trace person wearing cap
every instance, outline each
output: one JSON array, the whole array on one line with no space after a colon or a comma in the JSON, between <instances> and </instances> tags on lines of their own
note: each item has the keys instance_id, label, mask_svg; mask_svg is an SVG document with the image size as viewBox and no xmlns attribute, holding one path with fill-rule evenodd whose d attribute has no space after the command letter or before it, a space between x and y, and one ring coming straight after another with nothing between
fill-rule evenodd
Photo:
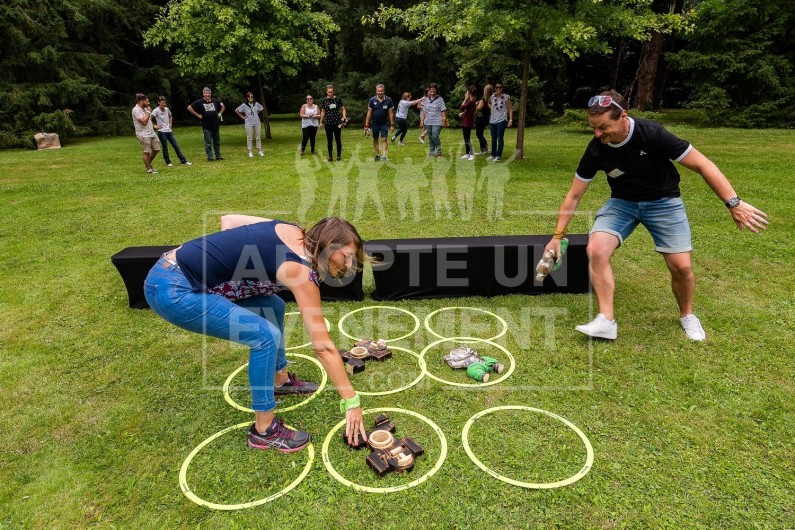
<instances>
[{"instance_id":1,"label":"person wearing cap","mask_svg":"<svg viewBox=\"0 0 795 530\"><path fill-rule=\"evenodd\" d=\"M150 106L149 99L144 93L136 93L136 103L131 112L136 134L142 149L142 159L148 174L157 174L159 172L152 166L152 162L161 149L161 145L153 127L153 123L151 118L152 112Z\"/></svg>"},{"instance_id":2,"label":"person wearing cap","mask_svg":"<svg viewBox=\"0 0 795 530\"><path fill-rule=\"evenodd\" d=\"M206 156L209 162L213 161L213 150L215 155L215 160L222 160L220 148L220 124L225 107L224 104L217 99L212 97L212 92L209 87L205 87L202 92L202 98L195 101L188 106L187 110L196 117L200 119L202 124Z\"/></svg>"},{"instance_id":3,"label":"person wearing cap","mask_svg":"<svg viewBox=\"0 0 795 530\"><path fill-rule=\"evenodd\" d=\"M581 158L571 186L558 212L555 230L545 250L553 249L560 255L560 247L566 228L588 187L598 171L605 171L612 195L597 213L590 233L587 249L591 281L600 312L591 323L576 326L576 330L588 336L612 340L617 338L617 325L614 314L615 283L611 260L613 254L640 223L651 233L656 249L663 257L671 276L671 286L678 305L680 322L688 339L699 342L706 339L705 331L693 311L695 282L691 259L691 231L679 188L680 176L672 160L700 174L707 184L726 206L733 221L740 230L746 228L754 233L764 230L768 223L766 214L739 198L729 181L716 165L688 142L677 137L656 122L627 116L625 98L613 89L592 97L588 103L588 119L594 135Z\"/></svg>"}]
</instances>

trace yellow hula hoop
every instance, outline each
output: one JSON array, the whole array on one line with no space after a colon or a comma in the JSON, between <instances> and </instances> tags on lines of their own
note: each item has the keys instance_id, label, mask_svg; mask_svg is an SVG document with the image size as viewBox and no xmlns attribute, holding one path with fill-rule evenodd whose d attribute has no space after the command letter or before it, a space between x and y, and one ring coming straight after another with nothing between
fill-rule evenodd
<instances>
[{"instance_id":1,"label":"yellow hula hoop","mask_svg":"<svg viewBox=\"0 0 795 530\"><path fill-rule=\"evenodd\" d=\"M476 414L467 421L462 432L462 443L466 453L476 466L498 480L517 486L532 489L553 489L569 485L583 478L591 469L594 459L594 454L592 446L586 435L575 425L564 417L542 409L524 406L505 405L487 409ZM468 438L469 430L476 420L487 414L499 410L523 410L541 413L560 421L575 432L583 442L586 448L586 461L584 465L577 473L566 479L554 482L540 483L523 482L505 477L484 465L474 454L470 447Z\"/></svg>"},{"instance_id":2,"label":"yellow hula hoop","mask_svg":"<svg viewBox=\"0 0 795 530\"><path fill-rule=\"evenodd\" d=\"M415 417L423 421L431 427L436 432L440 439L441 445L440 455L434 466L424 475L408 483L398 486L382 488L371 487L355 483L343 477L335 470L330 461L328 452L329 446L337 431L346 424L345 419L335 425L326 437L323 444L321 453L324 465L331 475L342 484L358 491L386 494L405 490L418 485L425 481L438 471L441 467L447 455L447 443L445 435L442 431L432 420L418 413L404 409L396 408L380 408L378 409L368 409L363 411L363 415L381 412L391 412L404 413Z\"/></svg>"},{"instance_id":3,"label":"yellow hula hoop","mask_svg":"<svg viewBox=\"0 0 795 530\"><path fill-rule=\"evenodd\" d=\"M357 391L358 394L362 396L382 396L397 393L410 388L420 382L427 372L427 367L425 361L422 356L408 349L394 346L390 346L390 350L396 350L409 353L417 357L420 369L420 374L416 379L400 388L385 391L375 392Z\"/></svg>"},{"instance_id":4,"label":"yellow hula hoop","mask_svg":"<svg viewBox=\"0 0 795 530\"><path fill-rule=\"evenodd\" d=\"M314 459L314 448L312 442L307 446L308 456L308 460L299 476L282 490L267 497L249 502L237 504L221 504L210 502L199 497L191 490L186 478L188 468L192 460L202 448L221 436L231 431L250 426L252 422L248 421L224 429L209 437L194 448L182 464L179 474L179 481L180 489L186 497L195 503L201 506L216 510L224 510L229 511L249 508L261 505L272 501L284 495L293 489L304 479L311 469Z\"/></svg>"},{"instance_id":5,"label":"yellow hula hoop","mask_svg":"<svg viewBox=\"0 0 795 530\"><path fill-rule=\"evenodd\" d=\"M447 385L469 388L478 388L488 386L495 385L505 380L512 374L515 369L516 363L514 358L510 352L504 347L488 339L484 339L471 337L453 337L449 338L442 338L428 345L422 350L421 355L423 359L428 351L435 346L443 342L453 341L460 342L483 342L491 345L499 349L506 354L510 361L509 369L499 378L483 383L460 383L446 380L431 373L427 368L427 360L426 363L426 373L430 378Z\"/></svg>"},{"instance_id":6,"label":"yellow hula hoop","mask_svg":"<svg viewBox=\"0 0 795 530\"><path fill-rule=\"evenodd\" d=\"M350 316L358 312L370 309L388 309L398 311L407 314L413 318L415 322L414 328L408 333L399 337L388 339L383 339L387 342L394 342L409 337L419 330L420 324L419 318L414 313L402 308L391 306L367 306L353 310L341 317L338 323L338 329L344 336L355 341L364 340L360 337L355 337L347 333L343 328L343 322Z\"/></svg>"},{"instance_id":7,"label":"yellow hula hoop","mask_svg":"<svg viewBox=\"0 0 795 530\"><path fill-rule=\"evenodd\" d=\"M430 319L435 315L443 311L454 310L459 309L477 311L493 316L501 323L503 328L501 332L494 336L487 339L492 341L505 335L508 329L508 324L502 317L492 312L476 307L454 306L446 307L434 311L427 315L424 321L424 325L428 332L438 338L444 338L443 336L435 332L430 326Z\"/></svg>"},{"instance_id":8,"label":"yellow hula hoop","mask_svg":"<svg viewBox=\"0 0 795 530\"><path fill-rule=\"evenodd\" d=\"M311 346L311 341L297 346L285 347L285 351L290 351L300 349ZM328 319L324 317L324 321L326 325L328 332L331 328L331 324ZM285 313L285 317L292 315L299 315L300 317L300 312L296 311L290 312Z\"/></svg>"},{"instance_id":9,"label":"yellow hula hoop","mask_svg":"<svg viewBox=\"0 0 795 530\"><path fill-rule=\"evenodd\" d=\"M307 404L321 393L327 384L328 377L319 360L313 357L307 355L296 353L286 353L287 356L299 357L310 361L317 365L321 373L321 382L317 390L304 400L296 404L283 408L276 408L276 411L280 413L290 411ZM254 413L254 410L239 404L230 397L229 388L234 377L248 366L248 363L245 363L230 374L223 386L223 393L225 401L235 408L244 412Z\"/></svg>"}]
</instances>

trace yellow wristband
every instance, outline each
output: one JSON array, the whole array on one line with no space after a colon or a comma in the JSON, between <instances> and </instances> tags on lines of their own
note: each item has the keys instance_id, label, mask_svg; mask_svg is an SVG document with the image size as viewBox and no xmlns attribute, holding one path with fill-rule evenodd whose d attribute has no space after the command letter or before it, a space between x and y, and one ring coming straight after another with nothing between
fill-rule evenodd
<instances>
[{"instance_id":1,"label":"yellow wristband","mask_svg":"<svg viewBox=\"0 0 795 530\"><path fill-rule=\"evenodd\" d=\"M565 235L565 230L560 230L556 229L553 233L553 239L555 239L562 240Z\"/></svg>"}]
</instances>

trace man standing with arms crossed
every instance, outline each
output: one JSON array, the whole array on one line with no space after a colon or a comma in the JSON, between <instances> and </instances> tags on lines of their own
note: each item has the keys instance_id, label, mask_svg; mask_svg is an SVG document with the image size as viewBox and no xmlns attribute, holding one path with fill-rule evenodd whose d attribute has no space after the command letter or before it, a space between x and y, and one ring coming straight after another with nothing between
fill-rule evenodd
<instances>
[{"instance_id":1,"label":"man standing with arms crossed","mask_svg":"<svg viewBox=\"0 0 795 530\"><path fill-rule=\"evenodd\" d=\"M215 160L223 160L220 150L220 135L219 128L225 108L224 104L212 96L211 90L207 86L202 90L203 98L195 101L187 107L187 110L202 121L206 157L209 162L213 161L213 149L215 154Z\"/></svg>"},{"instance_id":2,"label":"man standing with arms crossed","mask_svg":"<svg viewBox=\"0 0 795 530\"><path fill-rule=\"evenodd\" d=\"M607 174L612 196L597 213L590 235L587 249L591 282L598 301L599 313L591 323L576 326L576 330L588 336L613 340L617 338L617 327L613 312L615 281L610 260L614 252L640 223L644 225L652 236L656 249L664 258L670 273L672 290L679 306L680 322L688 339L701 342L707 338L698 318L693 313L693 300L695 281L691 266L691 231L679 189L680 176L672 160L700 174L707 184L726 206L738 229L746 228L755 233L766 228L768 222L766 214L740 199L727 179L716 165L686 141L680 139L655 122L627 117L625 98L615 91L607 91L591 98L588 104L588 120L595 133L580 161L571 187L558 212L554 236L544 250L555 249L560 256L560 244L568 224L591 181L600 170Z\"/></svg>"},{"instance_id":3,"label":"man standing with arms crossed","mask_svg":"<svg viewBox=\"0 0 795 530\"><path fill-rule=\"evenodd\" d=\"M376 85L376 96L370 98L364 127L366 132L372 127L373 142L375 155L375 161L383 160L387 162L388 140L389 131L394 131L395 124L394 115L394 105L392 99L385 95L385 88L383 84ZM381 139L381 148L383 155L379 152L379 136Z\"/></svg>"},{"instance_id":4,"label":"man standing with arms crossed","mask_svg":"<svg viewBox=\"0 0 795 530\"><path fill-rule=\"evenodd\" d=\"M136 95L136 104L132 109L132 114L136 135L139 140L142 150L142 159L148 174L153 174L159 173L152 165L152 162L162 147L154 130L151 118L151 111L148 97L141 92Z\"/></svg>"}]
</instances>

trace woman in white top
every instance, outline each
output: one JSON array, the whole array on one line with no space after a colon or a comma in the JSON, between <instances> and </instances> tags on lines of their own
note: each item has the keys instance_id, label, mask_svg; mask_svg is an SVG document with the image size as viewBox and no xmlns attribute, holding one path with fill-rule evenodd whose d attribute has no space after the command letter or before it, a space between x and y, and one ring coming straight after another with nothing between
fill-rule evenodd
<instances>
[{"instance_id":1,"label":"woman in white top","mask_svg":"<svg viewBox=\"0 0 795 530\"><path fill-rule=\"evenodd\" d=\"M490 97L489 107L491 111L490 122L491 134L492 140L491 155L487 160L500 162L502 156L504 144L504 138L505 130L512 125L512 117L513 113L510 95L504 94L502 82L496 82L494 86L495 93Z\"/></svg>"},{"instance_id":2,"label":"woman in white top","mask_svg":"<svg viewBox=\"0 0 795 530\"><path fill-rule=\"evenodd\" d=\"M248 157L253 157L252 148L252 138L256 138L256 146L259 152L259 156L264 156L261 144L261 122L259 114L263 110L263 106L259 103L255 101L253 93L249 91L246 95L246 99L235 111L238 116L245 122L245 127L247 138Z\"/></svg>"},{"instance_id":3,"label":"woman in white top","mask_svg":"<svg viewBox=\"0 0 795 530\"><path fill-rule=\"evenodd\" d=\"M407 133L408 125L407 120L409 108L419 103L421 99L411 100L411 92L404 92L400 101L398 102L396 116L396 123L398 126L399 130L392 135L391 140L394 143L397 138L399 138L399 145L404 145L403 142Z\"/></svg>"},{"instance_id":4,"label":"woman in white top","mask_svg":"<svg viewBox=\"0 0 795 530\"><path fill-rule=\"evenodd\" d=\"M313 96L307 94L306 101L302 106L299 112L301 118L302 134L303 133L300 154L303 156L305 152L305 148L308 142L310 143L311 154L315 155L315 146L316 136L319 125L320 108L314 103Z\"/></svg>"}]
</instances>

